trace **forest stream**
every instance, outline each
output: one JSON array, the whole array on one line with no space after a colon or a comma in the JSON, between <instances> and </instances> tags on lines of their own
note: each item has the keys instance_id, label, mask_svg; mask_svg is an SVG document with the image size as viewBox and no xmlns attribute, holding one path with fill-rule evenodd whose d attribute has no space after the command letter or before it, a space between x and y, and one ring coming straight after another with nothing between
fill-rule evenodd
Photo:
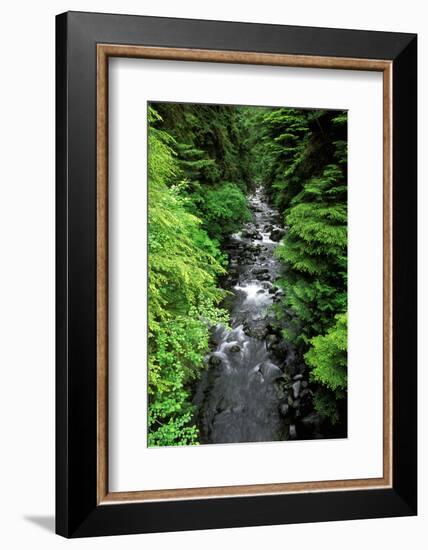
<instances>
[{"instance_id":1,"label":"forest stream","mask_svg":"<svg viewBox=\"0 0 428 550\"><path fill-rule=\"evenodd\" d=\"M281 291L273 285L279 274L280 264L273 253L285 231L279 225L280 217L278 211L269 205L260 186L249 199L253 220L245 225L241 231L231 236L227 248L229 255L229 271L223 286L232 293L226 302L231 318L231 330L221 325L216 326L212 335L213 350L206 358L207 366L197 386L194 399L197 410L202 443L218 443L272 441L284 439L284 423L280 415L282 396L276 381L282 377L284 365L278 364L272 351L279 338L270 331L270 323L273 319L270 306L279 299Z\"/></svg>"},{"instance_id":2,"label":"forest stream","mask_svg":"<svg viewBox=\"0 0 428 550\"><path fill-rule=\"evenodd\" d=\"M150 102L148 110L148 187L149 191L148 278L148 447L300 440L347 437L347 111L253 106Z\"/></svg>"}]
</instances>

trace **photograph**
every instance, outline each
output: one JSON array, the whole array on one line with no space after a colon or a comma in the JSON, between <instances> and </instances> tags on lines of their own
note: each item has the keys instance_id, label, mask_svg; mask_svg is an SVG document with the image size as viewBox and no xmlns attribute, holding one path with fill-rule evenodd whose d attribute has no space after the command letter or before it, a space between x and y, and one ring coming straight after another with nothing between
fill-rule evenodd
<instances>
[{"instance_id":1,"label":"photograph","mask_svg":"<svg viewBox=\"0 0 428 550\"><path fill-rule=\"evenodd\" d=\"M148 447L244 443L347 438L347 284L348 252L347 177L348 116L347 110L306 109L283 106L261 106L163 102L152 100L147 104L148 158L147 168L148 198L148 427Z\"/></svg>"},{"instance_id":2,"label":"photograph","mask_svg":"<svg viewBox=\"0 0 428 550\"><path fill-rule=\"evenodd\" d=\"M421 109L428 69L428 22L422 2L328 2L158 0L154 2L85 1L5 2L2 7L3 84L0 88L2 110L1 285L1 458L0 547L9 550L74 550L106 550L259 550L265 548L359 550L379 545L388 550L422 550L428 534L428 475L423 475L427 446L427 324L428 236L424 130L428 127L428 109Z\"/></svg>"}]
</instances>

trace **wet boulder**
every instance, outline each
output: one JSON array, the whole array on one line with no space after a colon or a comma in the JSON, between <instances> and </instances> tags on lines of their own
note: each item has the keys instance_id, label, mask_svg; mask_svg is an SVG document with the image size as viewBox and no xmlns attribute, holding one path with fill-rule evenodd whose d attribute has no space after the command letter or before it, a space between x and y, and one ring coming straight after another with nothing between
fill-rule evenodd
<instances>
[{"instance_id":1,"label":"wet boulder","mask_svg":"<svg viewBox=\"0 0 428 550\"><path fill-rule=\"evenodd\" d=\"M208 361L209 365L212 366L216 367L221 365L222 363L222 359L215 355L211 355Z\"/></svg>"},{"instance_id":2,"label":"wet boulder","mask_svg":"<svg viewBox=\"0 0 428 550\"><path fill-rule=\"evenodd\" d=\"M261 286L265 289L271 289L272 285L273 284L269 281L264 281L266 282L262 282Z\"/></svg>"},{"instance_id":3,"label":"wet boulder","mask_svg":"<svg viewBox=\"0 0 428 550\"><path fill-rule=\"evenodd\" d=\"M235 278L239 276L239 271L237 267L233 266L234 267L230 266L228 274L229 278Z\"/></svg>"},{"instance_id":4,"label":"wet boulder","mask_svg":"<svg viewBox=\"0 0 428 550\"><path fill-rule=\"evenodd\" d=\"M289 356L288 354L286 365L286 369L289 375L293 377L298 374L303 374L306 370L306 366L304 363L300 362L298 357L296 354L295 350L291 347L289 351Z\"/></svg>"},{"instance_id":5,"label":"wet boulder","mask_svg":"<svg viewBox=\"0 0 428 550\"><path fill-rule=\"evenodd\" d=\"M261 319L259 320L246 320L243 326L243 329L246 335L261 340L267 336L268 332L268 328L267 323L265 319Z\"/></svg>"},{"instance_id":6,"label":"wet boulder","mask_svg":"<svg viewBox=\"0 0 428 550\"><path fill-rule=\"evenodd\" d=\"M268 334L266 337L266 342L268 349L277 343L279 340L278 336L275 334Z\"/></svg>"},{"instance_id":7,"label":"wet boulder","mask_svg":"<svg viewBox=\"0 0 428 550\"><path fill-rule=\"evenodd\" d=\"M216 337L212 334L211 334L209 338L208 344L211 351L213 351L217 348L218 344L218 341Z\"/></svg>"},{"instance_id":8,"label":"wet boulder","mask_svg":"<svg viewBox=\"0 0 428 550\"><path fill-rule=\"evenodd\" d=\"M259 233L256 227L251 225L242 230L242 237L247 238L255 238Z\"/></svg>"},{"instance_id":9,"label":"wet boulder","mask_svg":"<svg viewBox=\"0 0 428 550\"><path fill-rule=\"evenodd\" d=\"M270 350L276 358L277 358L282 362L286 359L288 352L288 347L287 343L283 340L279 340L279 341L272 342L269 347Z\"/></svg>"},{"instance_id":10,"label":"wet boulder","mask_svg":"<svg viewBox=\"0 0 428 550\"><path fill-rule=\"evenodd\" d=\"M272 363L268 362L265 362L260 366L259 371L263 376L264 380L270 381L275 380L281 377L283 373L282 373L281 369Z\"/></svg>"},{"instance_id":11,"label":"wet boulder","mask_svg":"<svg viewBox=\"0 0 428 550\"><path fill-rule=\"evenodd\" d=\"M301 388L301 382L299 379L292 384L293 393L296 400L299 397Z\"/></svg>"},{"instance_id":12,"label":"wet boulder","mask_svg":"<svg viewBox=\"0 0 428 550\"><path fill-rule=\"evenodd\" d=\"M293 424L291 424L289 428L289 435L290 439L296 439L297 437L297 433L296 426Z\"/></svg>"},{"instance_id":13,"label":"wet boulder","mask_svg":"<svg viewBox=\"0 0 428 550\"><path fill-rule=\"evenodd\" d=\"M243 260L244 259L249 261L245 263L247 264L245 265L250 265L255 262L255 258L256 259L254 254L250 252L248 252L242 255Z\"/></svg>"},{"instance_id":14,"label":"wet boulder","mask_svg":"<svg viewBox=\"0 0 428 550\"><path fill-rule=\"evenodd\" d=\"M300 415L300 413L299 409L301 404L301 400L299 399L295 399L293 402L292 407L297 410L295 412L296 416L298 410Z\"/></svg>"},{"instance_id":15,"label":"wet boulder","mask_svg":"<svg viewBox=\"0 0 428 550\"><path fill-rule=\"evenodd\" d=\"M266 267L255 267L252 272L255 275L259 275L267 273L269 273L269 269Z\"/></svg>"},{"instance_id":16,"label":"wet boulder","mask_svg":"<svg viewBox=\"0 0 428 550\"><path fill-rule=\"evenodd\" d=\"M289 413L290 407L287 402L285 402L280 404L279 409L280 414L284 417Z\"/></svg>"},{"instance_id":17,"label":"wet boulder","mask_svg":"<svg viewBox=\"0 0 428 550\"><path fill-rule=\"evenodd\" d=\"M276 291L273 297L273 299L275 302L279 302L281 299L283 295L283 290L278 288L276 288Z\"/></svg>"},{"instance_id":18,"label":"wet boulder","mask_svg":"<svg viewBox=\"0 0 428 550\"><path fill-rule=\"evenodd\" d=\"M285 235L285 231L284 230L279 228L276 228L272 230L270 234L270 239L275 242L279 242L284 235Z\"/></svg>"}]
</instances>

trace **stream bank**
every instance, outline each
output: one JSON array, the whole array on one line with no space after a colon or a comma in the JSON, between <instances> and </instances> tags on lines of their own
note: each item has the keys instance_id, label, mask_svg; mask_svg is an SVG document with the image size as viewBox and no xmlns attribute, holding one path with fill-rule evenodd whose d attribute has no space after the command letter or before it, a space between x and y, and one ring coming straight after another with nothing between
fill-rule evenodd
<instances>
[{"instance_id":1,"label":"stream bank","mask_svg":"<svg viewBox=\"0 0 428 550\"><path fill-rule=\"evenodd\" d=\"M230 315L231 330L219 324L213 330L211 338L212 351L205 358L206 366L195 389L193 402L196 408L196 418L200 434L200 443L227 443L273 441L295 439L312 439L321 437L321 419L313 410L312 395L306 366L293 345L282 338L281 331L282 327L276 319L270 306L281 299L281 290L274 284L281 273L281 266L275 255L276 246L282 246L281 239L285 233L278 211L270 205L262 188L258 187L248 201L252 212L252 221L246 224L240 232L231 236L225 246L229 259L228 271L222 286L230 293L224 304Z\"/></svg>"}]
</instances>

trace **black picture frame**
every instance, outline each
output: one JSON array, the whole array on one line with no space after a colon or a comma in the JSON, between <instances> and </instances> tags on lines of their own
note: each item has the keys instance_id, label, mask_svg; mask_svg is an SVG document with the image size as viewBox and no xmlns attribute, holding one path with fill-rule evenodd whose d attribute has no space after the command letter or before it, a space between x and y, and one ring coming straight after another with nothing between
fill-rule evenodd
<instances>
[{"instance_id":1,"label":"black picture frame","mask_svg":"<svg viewBox=\"0 0 428 550\"><path fill-rule=\"evenodd\" d=\"M417 265L417 35L410 34L164 18L73 12L57 15L56 22L56 310L56 533L66 537L77 537L341 520L415 515L417 511L417 315L416 311ZM266 53L392 61L393 97L392 120L392 212L393 220L392 243L392 323L393 478L391 488L310 492L252 496L99 504L97 500L97 405L96 224L97 120L96 115L96 48L99 43Z\"/></svg>"}]
</instances>

